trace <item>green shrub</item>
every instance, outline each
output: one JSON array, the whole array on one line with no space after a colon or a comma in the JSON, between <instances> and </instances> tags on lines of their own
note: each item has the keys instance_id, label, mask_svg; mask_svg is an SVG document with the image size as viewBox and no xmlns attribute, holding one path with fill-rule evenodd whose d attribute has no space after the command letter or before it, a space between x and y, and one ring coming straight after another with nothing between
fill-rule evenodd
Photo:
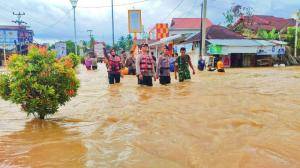
<instances>
[{"instance_id":1,"label":"green shrub","mask_svg":"<svg viewBox=\"0 0 300 168\"><path fill-rule=\"evenodd\" d=\"M68 56L72 59L73 64L73 68L77 67L80 63L81 61L81 60L80 56L76 55L72 53L71 52Z\"/></svg>"},{"instance_id":2,"label":"green shrub","mask_svg":"<svg viewBox=\"0 0 300 168\"><path fill-rule=\"evenodd\" d=\"M29 115L31 114L43 120L48 115L56 113L58 110L59 106L63 105L73 97L75 97L79 86L79 81L73 68L74 66L71 56L68 58L57 60L54 52L47 52L43 53L34 48L26 56L16 55L11 57L8 63L8 75L0 75L0 95L3 99L12 101L13 103L20 104L23 110Z\"/></svg>"}]
</instances>

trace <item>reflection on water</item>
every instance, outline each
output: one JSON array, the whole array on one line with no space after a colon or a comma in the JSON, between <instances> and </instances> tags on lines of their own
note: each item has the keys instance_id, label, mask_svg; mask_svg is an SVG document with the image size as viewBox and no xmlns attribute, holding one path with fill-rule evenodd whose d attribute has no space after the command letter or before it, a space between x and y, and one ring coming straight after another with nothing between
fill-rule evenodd
<instances>
[{"instance_id":1,"label":"reflection on water","mask_svg":"<svg viewBox=\"0 0 300 168\"><path fill-rule=\"evenodd\" d=\"M119 85L108 86L105 67L96 72L86 72L83 68L79 76L82 83L79 91L79 95L66 105L51 119L44 121L33 120L20 112L18 107L0 100L0 167L125 167L129 168L136 167L154 168L176 167L243 168L271 167L276 168L295 168L300 167L300 94L300 67L278 68L260 68L228 69L226 73L221 75L213 72L206 72L198 73L191 81L184 83L173 82L170 86L160 86L156 83L153 88L136 86L136 76L126 76Z\"/></svg>"}]
</instances>

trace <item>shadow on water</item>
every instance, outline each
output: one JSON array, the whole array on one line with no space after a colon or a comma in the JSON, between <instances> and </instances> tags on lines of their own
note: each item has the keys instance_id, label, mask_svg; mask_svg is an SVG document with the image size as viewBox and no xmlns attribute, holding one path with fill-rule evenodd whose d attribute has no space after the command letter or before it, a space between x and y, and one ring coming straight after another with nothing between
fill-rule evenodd
<instances>
[{"instance_id":1,"label":"shadow on water","mask_svg":"<svg viewBox=\"0 0 300 168\"><path fill-rule=\"evenodd\" d=\"M80 139L76 137L78 133L74 132L70 132L63 127L56 121L47 120L45 121L37 120L33 120L26 123L24 129L20 131L14 133L0 138L0 166L8 167L6 166L27 167L58 167L62 166L71 167L84 167L85 160L84 155L86 150Z\"/></svg>"}]
</instances>

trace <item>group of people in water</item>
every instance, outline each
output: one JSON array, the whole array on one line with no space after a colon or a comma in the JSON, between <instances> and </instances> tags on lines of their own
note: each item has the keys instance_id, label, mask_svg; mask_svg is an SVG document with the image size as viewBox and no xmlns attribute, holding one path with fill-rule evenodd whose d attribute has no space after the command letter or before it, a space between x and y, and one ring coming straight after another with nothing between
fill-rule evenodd
<instances>
[{"instance_id":1,"label":"group of people in water","mask_svg":"<svg viewBox=\"0 0 300 168\"><path fill-rule=\"evenodd\" d=\"M186 54L186 50L183 46L180 50L180 54L175 53L174 55L170 55L170 50L168 46L163 46L163 51L157 60L153 53L150 53L148 44L141 44L141 49L139 53L135 58L134 51L130 51L128 58L124 50L119 57L116 53L115 49L111 49L109 55L107 55L104 61L107 67L109 85L110 84L120 83L121 77L123 77L122 69L126 67L128 75L137 75L137 80L139 85L153 86L153 81L159 80L160 85L166 85L171 83L171 72L174 72L175 76L175 80L179 80L181 82L191 79L191 73L189 68L191 68L193 76L196 72L192 64L190 56ZM198 63L198 69L202 72L205 68L205 61L201 58ZM220 60L217 64L217 68L218 72L225 72L223 63ZM91 59L86 59L85 64L88 67L93 67L95 61ZM207 69L210 71L213 69ZM91 68L86 68L89 70Z\"/></svg>"}]
</instances>

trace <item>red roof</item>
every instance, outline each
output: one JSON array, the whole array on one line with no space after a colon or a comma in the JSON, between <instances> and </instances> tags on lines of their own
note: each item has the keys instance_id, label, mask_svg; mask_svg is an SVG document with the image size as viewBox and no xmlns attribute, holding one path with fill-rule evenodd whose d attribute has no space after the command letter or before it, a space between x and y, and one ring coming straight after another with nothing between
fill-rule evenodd
<instances>
[{"instance_id":1,"label":"red roof","mask_svg":"<svg viewBox=\"0 0 300 168\"><path fill-rule=\"evenodd\" d=\"M173 18L172 20L170 29L200 29L201 25L201 23L202 19L200 18ZM206 25L207 28L211 26L212 24L212 23L209 19L205 19Z\"/></svg>"},{"instance_id":2,"label":"red roof","mask_svg":"<svg viewBox=\"0 0 300 168\"><path fill-rule=\"evenodd\" d=\"M242 35L237 33L230 30L225 27L217 25L211 25L207 30L206 39L244 39L244 35L243 37ZM198 33L194 36L187 40L187 42L191 42L200 41L202 34L200 33L202 32Z\"/></svg>"},{"instance_id":3,"label":"red roof","mask_svg":"<svg viewBox=\"0 0 300 168\"><path fill-rule=\"evenodd\" d=\"M295 20L293 19L288 19L271 16L261 15L255 15L251 16L245 16L240 18L237 22L232 28L234 29L235 28L242 23L244 27L252 30L256 31L260 29L269 30L275 29L278 31L280 31L285 29L288 27L295 26Z\"/></svg>"}]
</instances>

